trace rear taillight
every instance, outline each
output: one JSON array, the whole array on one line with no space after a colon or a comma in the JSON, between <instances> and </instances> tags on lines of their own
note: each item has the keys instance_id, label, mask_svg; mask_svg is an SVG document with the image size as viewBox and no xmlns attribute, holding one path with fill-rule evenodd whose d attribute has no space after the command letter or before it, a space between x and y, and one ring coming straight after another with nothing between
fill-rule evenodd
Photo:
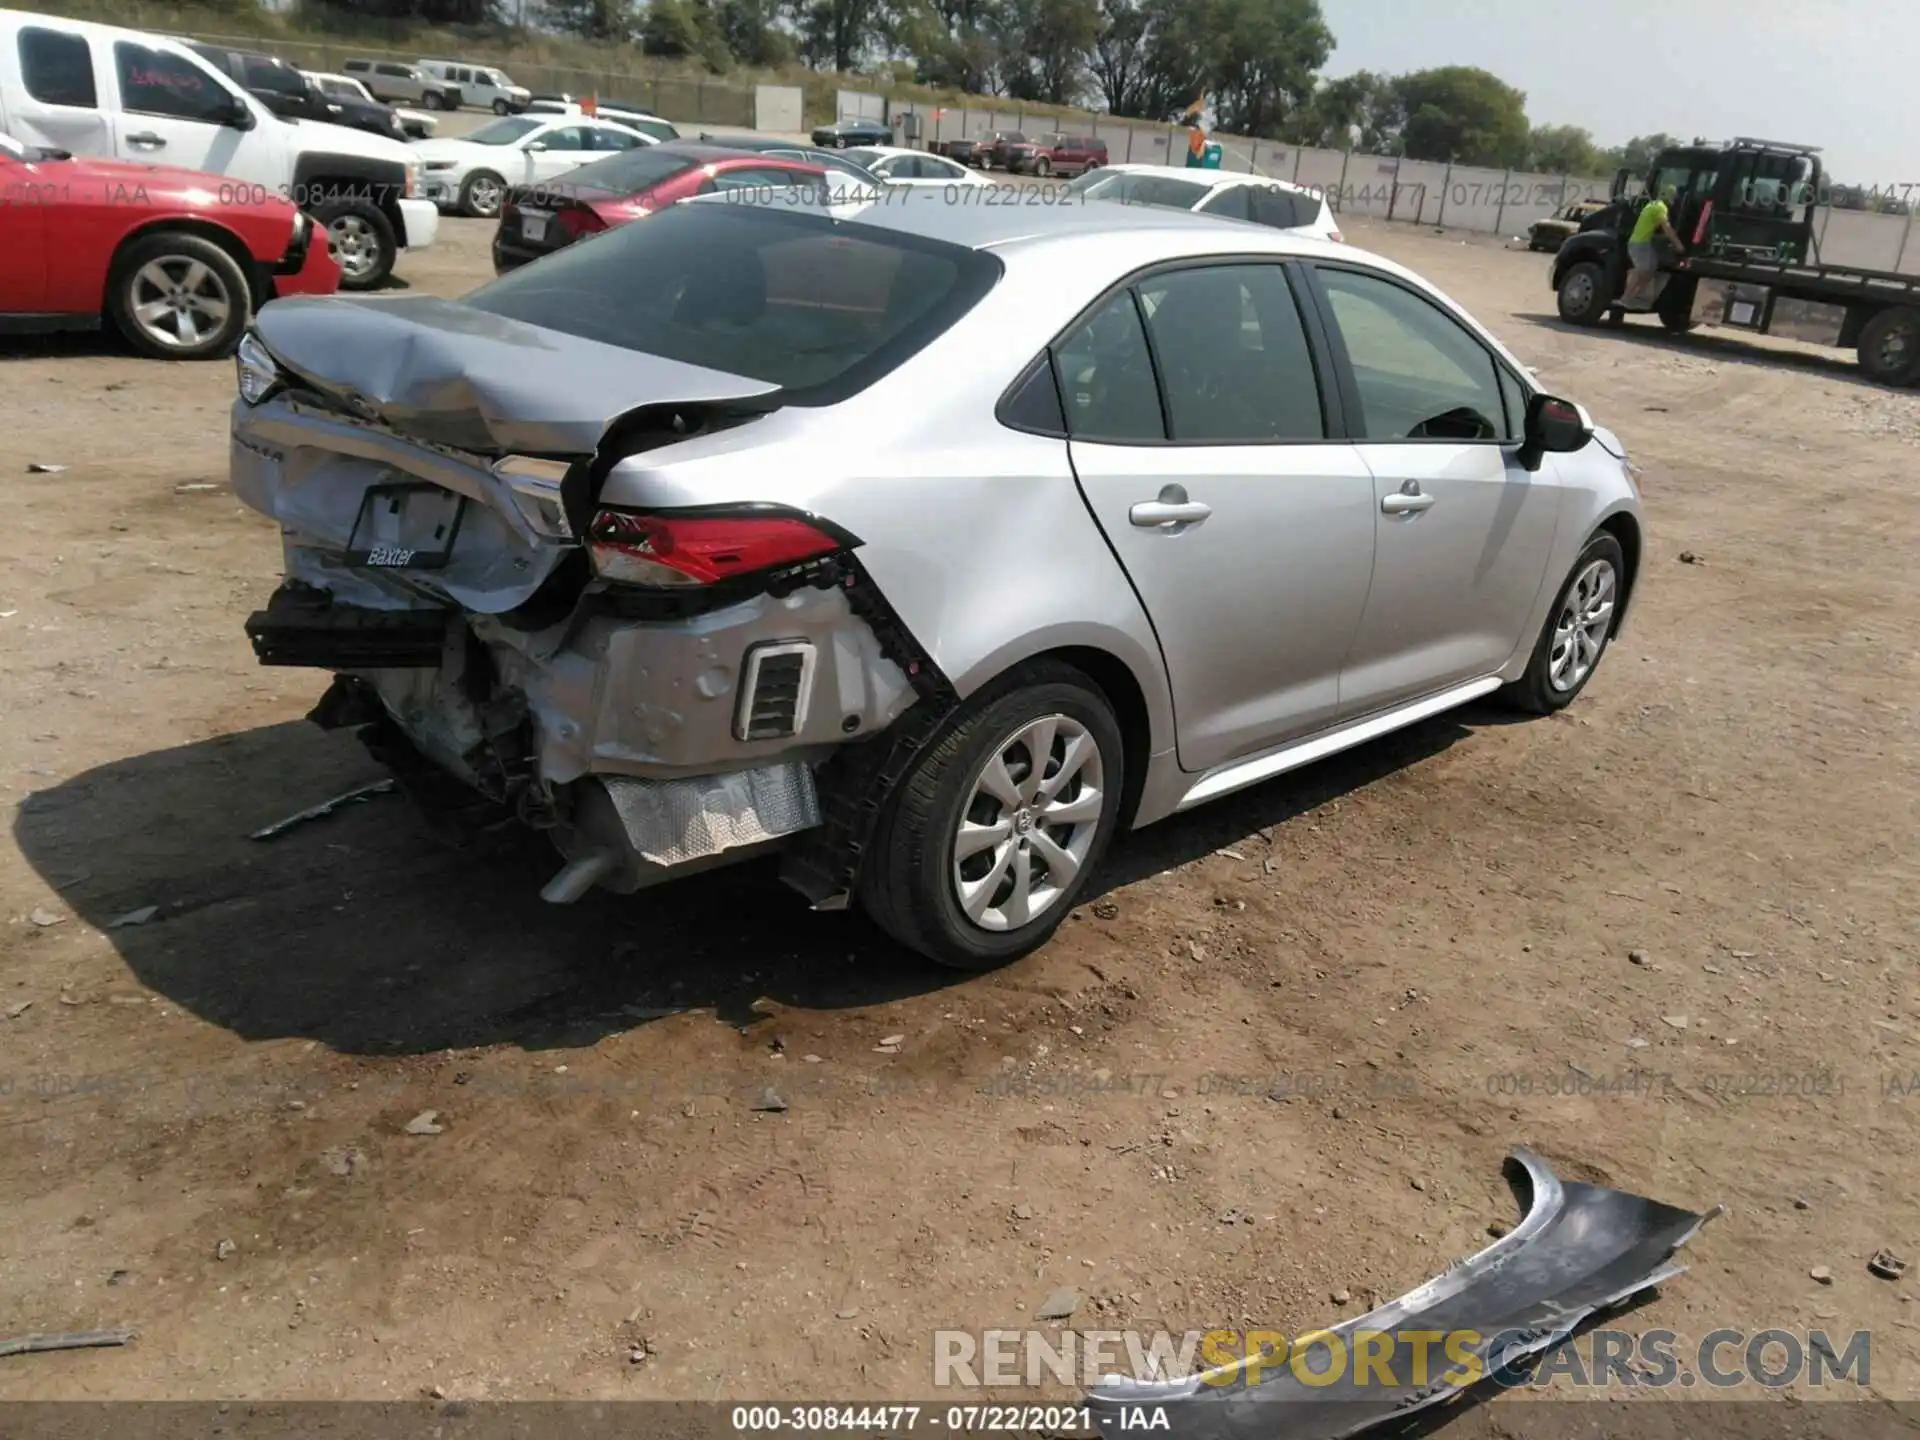
<instances>
[{"instance_id":1,"label":"rear taillight","mask_svg":"<svg viewBox=\"0 0 1920 1440\"><path fill-rule=\"evenodd\" d=\"M607 228L605 220L592 210L584 208L568 208L557 211L554 218L570 241L577 241L585 236L603 231Z\"/></svg>"},{"instance_id":2,"label":"rear taillight","mask_svg":"<svg viewBox=\"0 0 1920 1440\"><path fill-rule=\"evenodd\" d=\"M594 569L601 578L617 584L650 587L685 587L711 585L743 577L786 570L851 549L860 542L824 520L782 507L763 505L693 511L639 512L604 507L595 514L587 539Z\"/></svg>"}]
</instances>

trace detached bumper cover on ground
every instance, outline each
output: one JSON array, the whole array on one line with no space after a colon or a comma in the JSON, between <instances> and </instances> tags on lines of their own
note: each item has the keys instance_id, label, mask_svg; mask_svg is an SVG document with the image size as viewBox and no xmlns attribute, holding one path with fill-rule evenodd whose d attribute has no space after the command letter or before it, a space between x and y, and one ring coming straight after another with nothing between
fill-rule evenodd
<instances>
[{"instance_id":1,"label":"detached bumper cover on ground","mask_svg":"<svg viewBox=\"0 0 1920 1440\"><path fill-rule=\"evenodd\" d=\"M1163 1383L1110 1379L1087 1398L1103 1436L1129 1429L1123 1414L1139 1406L1165 1415L1164 1435L1242 1440L1335 1440L1465 1393L1467 1386L1440 1377L1457 1367L1457 1354L1473 1355L1480 1376L1491 1376L1563 1342L1580 1323L1685 1270L1672 1257L1719 1209L1701 1215L1615 1190L1559 1180L1539 1157L1517 1148L1511 1161L1523 1171L1531 1196L1526 1216L1511 1234L1384 1307L1321 1331L1300 1363L1311 1376L1325 1375L1338 1351L1326 1338L1345 1348L1340 1374L1315 1384L1274 1360L1250 1387L1243 1362ZM1359 1334L1460 1336L1465 1331L1475 1337L1442 1361L1436 1344L1424 1385L1412 1385L1404 1346L1394 1345L1393 1383L1356 1384L1353 1341Z\"/></svg>"}]
</instances>

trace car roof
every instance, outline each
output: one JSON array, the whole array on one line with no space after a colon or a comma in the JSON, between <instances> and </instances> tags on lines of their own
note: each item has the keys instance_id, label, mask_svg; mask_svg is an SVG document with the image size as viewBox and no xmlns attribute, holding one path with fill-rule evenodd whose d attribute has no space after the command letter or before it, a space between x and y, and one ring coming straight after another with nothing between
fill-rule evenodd
<instances>
[{"instance_id":1,"label":"car roof","mask_svg":"<svg viewBox=\"0 0 1920 1440\"><path fill-rule=\"evenodd\" d=\"M1236 184L1270 184L1292 192L1312 195L1317 193L1313 188L1277 177L1249 172L1211 170L1172 165L1141 162L1124 162L1103 167L1103 174L1142 174L1182 179L1215 188Z\"/></svg>"}]
</instances>

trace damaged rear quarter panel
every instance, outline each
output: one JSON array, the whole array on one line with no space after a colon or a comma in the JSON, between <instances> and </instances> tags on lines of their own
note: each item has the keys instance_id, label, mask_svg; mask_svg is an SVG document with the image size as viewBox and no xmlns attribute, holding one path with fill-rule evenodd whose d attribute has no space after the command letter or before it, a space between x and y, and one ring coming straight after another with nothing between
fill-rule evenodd
<instances>
[{"instance_id":1,"label":"damaged rear quarter panel","mask_svg":"<svg viewBox=\"0 0 1920 1440\"><path fill-rule=\"evenodd\" d=\"M890 604L963 698L1028 657L1069 646L1101 650L1125 664L1145 697L1153 752L1172 745L1172 718L1158 646L1144 610L1087 511L1071 469L1065 441L1006 429L993 416L1000 394L1048 339L1061 296L1028 294L1015 269L985 300L907 366L829 410L790 406L741 427L636 456L613 467L599 496L601 503L646 508L767 500L819 514L860 536L859 559Z\"/></svg>"}]
</instances>

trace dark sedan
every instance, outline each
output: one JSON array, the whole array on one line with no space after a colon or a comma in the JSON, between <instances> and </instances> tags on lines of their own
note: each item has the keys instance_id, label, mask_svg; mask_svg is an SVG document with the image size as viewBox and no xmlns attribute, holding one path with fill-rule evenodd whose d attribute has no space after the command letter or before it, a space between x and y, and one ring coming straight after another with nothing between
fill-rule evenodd
<instances>
[{"instance_id":1,"label":"dark sedan","mask_svg":"<svg viewBox=\"0 0 1920 1440\"><path fill-rule=\"evenodd\" d=\"M845 149L854 146L891 145L894 141L893 129L886 121L870 117L842 117L832 124L814 128L810 135L814 144L823 148Z\"/></svg>"}]
</instances>

